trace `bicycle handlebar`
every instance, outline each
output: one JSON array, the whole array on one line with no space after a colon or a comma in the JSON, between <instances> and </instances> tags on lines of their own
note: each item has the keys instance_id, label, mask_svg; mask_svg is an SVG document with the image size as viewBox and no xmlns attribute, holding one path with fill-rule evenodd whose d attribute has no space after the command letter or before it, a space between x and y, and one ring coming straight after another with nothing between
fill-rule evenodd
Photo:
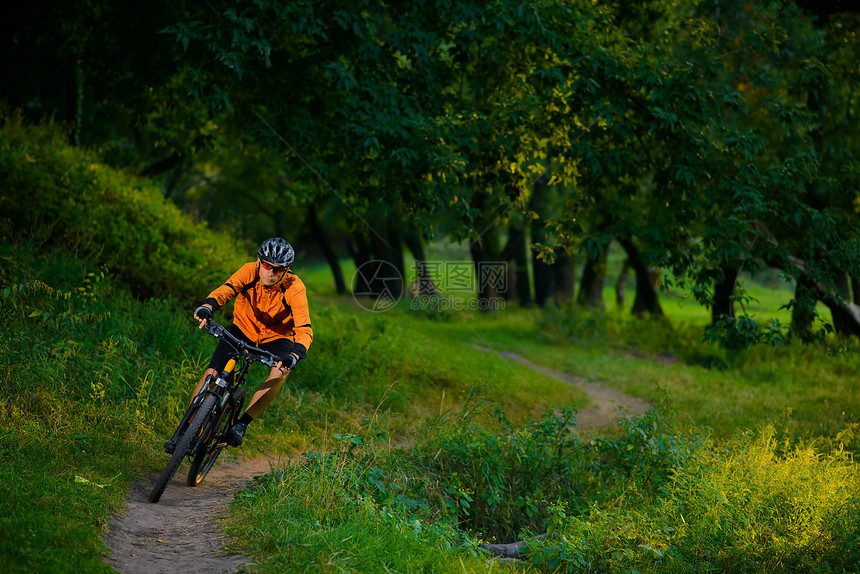
<instances>
[{"instance_id":1,"label":"bicycle handlebar","mask_svg":"<svg viewBox=\"0 0 860 574\"><path fill-rule=\"evenodd\" d=\"M205 328L210 335L219 339L223 337L227 338L237 350L249 355L253 358L267 366L273 369L280 360L277 356L272 353L253 346L237 338L224 327L211 318L207 318Z\"/></svg>"}]
</instances>

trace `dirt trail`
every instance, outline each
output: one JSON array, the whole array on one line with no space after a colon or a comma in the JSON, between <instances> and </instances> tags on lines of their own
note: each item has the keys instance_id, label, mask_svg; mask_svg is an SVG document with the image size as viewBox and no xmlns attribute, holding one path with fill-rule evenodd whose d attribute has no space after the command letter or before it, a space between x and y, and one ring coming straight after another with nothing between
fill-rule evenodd
<instances>
[{"instance_id":1,"label":"dirt trail","mask_svg":"<svg viewBox=\"0 0 860 574\"><path fill-rule=\"evenodd\" d=\"M618 407L627 407L627 412L633 415L645 413L652 405L644 400L607 387L598 382L590 382L584 378L557 371L534 363L527 359L515 353L505 352L498 352L489 348L475 345L476 348L522 364L538 372L555 379L575 386L586 392L594 405L578 411L576 417L576 430L583 433L591 433L607 427L618 420Z\"/></svg>"},{"instance_id":2,"label":"dirt trail","mask_svg":"<svg viewBox=\"0 0 860 574\"><path fill-rule=\"evenodd\" d=\"M183 574L228 573L238 572L246 562L246 557L228 553L225 548L226 540L220 529L220 517L227 514L227 506L238 490L255 476L267 473L271 467L278 464L278 459L259 458L240 462L218 461L202 484L196 487L185 486L188 465L182 465L158 504L148 503L148 495L157 474L134 483L127 498L128 509L124 514L113 518L105 540L111 551L111 557L105 561L121 574L179 573Z\"/></svg>"}]
</instances>

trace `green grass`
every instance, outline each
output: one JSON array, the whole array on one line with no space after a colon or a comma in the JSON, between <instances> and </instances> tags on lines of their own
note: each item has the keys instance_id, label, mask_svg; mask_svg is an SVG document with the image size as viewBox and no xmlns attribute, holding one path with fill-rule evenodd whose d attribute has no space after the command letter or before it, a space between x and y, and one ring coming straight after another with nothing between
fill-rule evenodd
<instances>
[{"instance_id":1,"label":"green grass","mask_svg":"<svg viewBox=\"0 0 860 574\"><path fill-rule=\"evenodd\" d=\"M858 414L856 342L843 355L829 355L826 348L798 346L729 351L701 341L702 318L672 316L672 328L608 311L509 309L499 313L449 312L438 315L411 311L404 304L386 313L367 313L351 299L322 294L310 269L308 282L316 337L310 354L248 435L242 455L314 453L303 466L278 469L238 498L230 523L238 545L260 560L260 571L486 571L474 548L479 539L535 533L551 524L572 535L588 528L590 547L566 553L583 557L630 548L593 544L600 529L623 516L640 543L654 542L651 530L673 524L673 508L708 501L665 497L668 475L702 477L703 460L715 474L727 460L727 446L778 419L786 446L755 454L781 477L797 463L791 452L817 452L803 459L804 468L836 481L825 469L857 468L838 451L855 452ZM192 325L188 311L167 299L135 300L126 289L87 261L33 247L4 245L0 257L13 264L0 271L4 313L0 318L4 346L0 347L0 517L4 571L105 572L101 534L110 513L119 511L129 484L139 473L158 471L165 460L158 447L173 427L215 344ZM589 405L583 392L477 347L518 353L534 362L660 403L668 395L668 408L651 419L620 426L614 435L561 444L549 411ZM816 503L805 510L825 539L856 544L856 535L830 505ZM658 543L684 553L709 542L703 527ZM565 548L536 544L530 568L544 572ZM638 571L660 571L652 555L636 551ZM801 544L800 534L783 538L785 553ZM545 475L540 493L522 480ZM731 521L739 540L751 535ZM840 477L846 493L857 485ZM708 437L714 446L705 448L697 437ZM764 499L761 515L774 508ZM609 570L624 570L621 558Z\"/></svg>"},{"instance_id":2,"label":"green grass","mask_svg":"<svg viewBox=\"0 0 860 574\"><path fill-rule=\"evenodd\" d=\"M801 433L831 436L860 417L860 403L854 382L860 366L854 351L833 356L827 348L790 343L787 348L758 347L735 352L701 341L711 314L687 292L670 289L661 293L661 303L669 325L642 322L628 315L636 285L628 279L626 308L616 308L613 278L619 274L624 254L611 248L604 297L607 313L593 313L572 308L560 315L557 310L520 309L510 302L503 313L458 312L410 313L408 297L401 300L394 309L380 314L405 332L452 343L462 349L488 348L498 351L515 352L537 363L653 401L659 396L659 388L668 390L680 415L694 423L712 428L717 436L728 437L738 428L753 428L775 418L790 409ZM792 289L776 272L762 271L740 278L748 300L737 308L766 326L771 319L790 325L790 311L781 308L792 296ZM445 244L429 247L428 260L465 261L469 256L464 246ZM511 370L510 380L495 379L502 397L507 391L503 386L532 389L520 381L522 367L495 357L489 364L501 363ZM332 284L328 265L308 265L305 274L314 285ZM320 296L346 313L365 313L351 298L337 299L321 290ZM830 319L829 312L819 303L817 328ZM589 404L585 398L558 402L583 408ZM355 270L350 260L342 261L347 278ZM454 294L467 302L474 299L474 294ZM546 405L542 404L530 414L537 417ZM444 285L445 279L438 276L437 282ZM475 360L479 353L467 352ZM545 383L559 388L556 382Z\"/></svg>"},{"instance_id":3,"label":"green grass","mask_svg":"<svg viewBox=\"0 0 860 574\"><path fill-rule=\"evenodd\" d=\"M181 321L175 309L166 301L137 302L92 266L67 255L4 247L0 256L15 263L6 268L1 290L4 311L0 323L4 343L0 352L0 518L4 571L96 572L109 570L100 559L105 549L100 537L110 511L119 511L131 479L158 463L155 448L157 437L167 432L166 419L178 410L182 393L182 349L195 354L178 335Z\"/></svg>"},{"instance_id":4,"label":"green grass","mask_svg":"<svg viewBox=\"0 0 860 574\"><path fill-rule=\"evenodd\" d=\"M193 327L189 311L167 300L136 301L121 285L84 260L35 247L3 245L0 257L15 264L3 268L0 289L5 311L0 320L4 343L0 351L0 455L3 490L0 502L4 564L19 571L106 571L100 557L105 551L100 535L110 513L119 511L130 481L141 473L158 471L165 460L158 446L172 430L215 344ZM408 440L423 418L460 405L473 386L489 385L511 374L503 363L487 355L428 337L414 337L386 318L347 314L321 303L313 307L318 338L311 356L289 379L289 385L250 432L243 452L248 455L264 451L292 455L322 446L334 432L349 433L374 415L396 441ZM559 398L549 379L523 369L517 375L524 388L508 383L509 401L522 419ZM563 400L582 400L582 395L571 389Z\"/></svg>"},{"instance_id":5,"label":"green grass","mask_svg":"<svg viewBox=\"0 0 860 574\"><path fill-rule=\"evenodd\" d=\"M551 526L557 537L533 542L528 558L549 570L568 567L580 572L660 572L679 573L703 571L750 573L769 572L856 572L860 564L859 507L855 498L860 489L854 460L839 450L825 455L808 445L787 445L777 429L769 425L759 432L742 434L719 447L698 448L674 470L658 498L648 501L632 488L611 505L593 505L585 516L572 516L569 507L561 501L550 509Z\"/></svg>"},{"instance_id":6,"label":"green grass","mask_svg":"<svg viewBox=\"0 0 860 574\"><path fill-rule=\"evenodd\" d=\"M238 496L234 505L234 521L230 531L244 540L250 555L256 557L258 572L268 572L484 572L486 567L464 543L467 538L450 527L434 524L425 524L392 507L380 507L371 496L361 496L362 469L348 463L345 448L336 456L313 458L300 465L279 469L264 477Z\"/></svg>"}]
</instances>

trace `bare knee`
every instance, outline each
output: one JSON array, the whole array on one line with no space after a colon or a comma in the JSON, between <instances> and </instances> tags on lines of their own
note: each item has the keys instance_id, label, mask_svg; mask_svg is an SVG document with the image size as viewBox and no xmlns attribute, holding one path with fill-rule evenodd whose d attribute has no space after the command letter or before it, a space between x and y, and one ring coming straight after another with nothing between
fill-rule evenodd
<instances>
[{"instance_id":1,"label":"bare knee","mask_svg":"<svg viewBox=\"0 0 860 574\"><path fill-rule=\"evenodd\" d=\"M272 368L265 382L267 384L270 386L279 388L283 384L287 377L290 371L282 371L276 368Z\"/></svg>"}]
</instances>

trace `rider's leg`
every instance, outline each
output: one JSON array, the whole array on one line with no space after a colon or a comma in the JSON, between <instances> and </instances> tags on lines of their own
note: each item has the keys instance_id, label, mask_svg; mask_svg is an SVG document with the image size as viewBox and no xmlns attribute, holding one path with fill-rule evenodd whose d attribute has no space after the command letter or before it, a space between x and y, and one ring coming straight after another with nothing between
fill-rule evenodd
<instances>
[{"instance_id":1,"label":"rider's leg","mask_svg":"<svg viewBox=\"0 0 860 574\"><path fill-rule=\"evenodd\" d=\"M284 382L289 371L282 372L281 369L273 368L266 380L254 394L248 406L239 421L230 428L226 435L227 441L233 446L238 446L242 444L243 438L248 424L254 420L272 401L278 393Z\"/></svg>"},{"instance_id":2,"label":"rider's leg","mask_svg":"<svg viewBox=\"0 0 860 574\"><path fill-rule=\"evenodd\" d=\"M287 377L289 371L283 372L276 368L272 368L267 378L253 395L245 412L250 418L256 418L272 401L277 395Z\"/></svg>"}]
</instances>

